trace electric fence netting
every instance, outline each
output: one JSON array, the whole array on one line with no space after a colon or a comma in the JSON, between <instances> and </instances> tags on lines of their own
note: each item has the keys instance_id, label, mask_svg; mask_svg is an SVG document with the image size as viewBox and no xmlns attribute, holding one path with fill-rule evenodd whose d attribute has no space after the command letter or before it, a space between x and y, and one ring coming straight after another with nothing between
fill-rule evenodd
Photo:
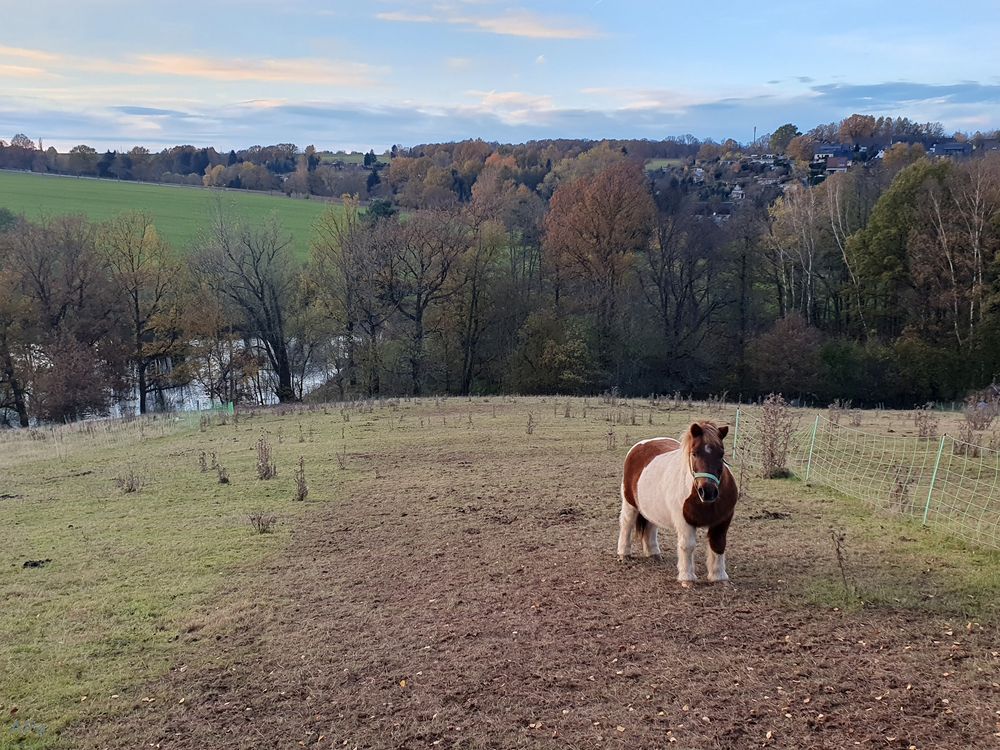
<instances>
[{"instance_id":1,"label":"electric fence netting","mask_svg":"<svg viewBox=\"0 0 1000 750\"><path fill-rule=\"evenodd\" d=\"M800 415L787 431L787 455L785 466L792 474L809 483L825 486L862 501L881 512L905 516L974 544L1000 550L1000 451L958 440L948 435L931 437L880 435L837 424L823 416L805 417ZM764 451L773 441L773 425L766 422L760 409L741 407L736 414L737 430L732 450L733 463L759 470L766 465Z\"/></svg>"}]
</instances>

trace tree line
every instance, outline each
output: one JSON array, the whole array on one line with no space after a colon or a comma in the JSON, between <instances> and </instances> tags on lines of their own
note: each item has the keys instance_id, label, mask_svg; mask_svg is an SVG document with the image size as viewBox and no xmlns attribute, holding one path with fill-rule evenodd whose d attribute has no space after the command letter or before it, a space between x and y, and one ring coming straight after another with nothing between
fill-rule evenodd
<instances>
[{"instance_id":1,"label":"tree line","mask_svg":"<svg viewBox=\"0 0 1000 750\"><path fill-rule=\"evenodd\" d=\"M161 407L169 388L194 382L221 401L297 400L307 396L307 383L323 383L315 397L338 398L400 394L545 393L722 393L749 398L775 390L820 404L839 399L908 406L930 400L958 398L992 381L1000 363L997 242L1000 237L1000 153L959 161L928 158L918 146L897 146L882 159L812 186L800 177L780 186L750 181L745 196L722 215L706 197L715 177L701 184L669 170L645 172L642 159L608 142L558 160L532 188L523 182L523 167L497 150L485 156L466 199L400 210L386 201L363 208L355 197L330 207L314 229L309 259L300 261L276 219L238 223L218 204L210 231L193 248L169 248L147 215L126 213L104 224L65 216L36 222L0 211L0 413L8 423L69 419L106 411L113 401L135 394L140 412ZM739 166L716 166L720 185Z\"/></svg>"}]
</instances>

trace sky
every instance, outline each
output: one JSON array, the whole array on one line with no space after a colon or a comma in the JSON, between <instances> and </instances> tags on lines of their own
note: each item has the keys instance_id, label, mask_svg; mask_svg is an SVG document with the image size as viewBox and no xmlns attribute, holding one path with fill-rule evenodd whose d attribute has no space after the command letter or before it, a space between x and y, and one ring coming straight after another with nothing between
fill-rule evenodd
<instances>
[{"instance_id":1,"label":"sky","mask_svg":"<svg viewBox=\"0 0 1000 750\"><path fill-rule=\"evenodd\" d=\"M682 135L747 142L790 121L803 130L859 112L941 122L949 132L1000 129L1000 2L973 0L955 7L917 0L817 3L777 0L762 3L661 0L487 0L320 2L313 0L32 0L0 0L0 140L21 132L63 151L83 142L101 150L188 144L226 149L285 142L331 150L365 150L473 138L512 143L541 138L662 138Z\"/></svg>"}]
</instances>

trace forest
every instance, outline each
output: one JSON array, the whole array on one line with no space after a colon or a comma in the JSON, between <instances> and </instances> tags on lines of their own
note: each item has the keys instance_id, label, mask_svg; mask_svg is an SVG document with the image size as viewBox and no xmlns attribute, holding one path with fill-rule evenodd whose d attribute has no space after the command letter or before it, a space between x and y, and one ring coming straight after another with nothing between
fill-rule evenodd
<instances>
[{"instance_id":1,"label":"forest","mask_svg":"<svg viewBox=\"0 0 1000 750\"><path fill-rule=\"evenodd\" d=\"M753 144L571 142L510 146L473 141L399 150L379 169L373 153L368 168L385 192L369 202L348 193L315 226L308 261L297 261L287 234L274 219L238 222L220 207L210 231L192 248L169 248L148 216L129 212L102 224L74 215L33 222L0 209L0 421L18 426L105 413L112 403L131 398L141 413L162 408L165 393L183 383L197 383L217 400L241 402L411 394L661 394L678 392L749 399L774 391L820 406L838 400L909 407L931 401L959 399L992 383L1000 364L1000 152L978 147L965 159L929 155L924 139L941 136L932 126L914 126L910 139L885 134L913 123L856 116L803 136L792 125ZM853 147L857 159L849 170L814 179L803 144L832 139ZM310 154L292 149L285 163L308 184ZM653 158L677 161L653 170L644 167ZM754 153L770 148L766 173Z\"/></svg>"}]
</instances>

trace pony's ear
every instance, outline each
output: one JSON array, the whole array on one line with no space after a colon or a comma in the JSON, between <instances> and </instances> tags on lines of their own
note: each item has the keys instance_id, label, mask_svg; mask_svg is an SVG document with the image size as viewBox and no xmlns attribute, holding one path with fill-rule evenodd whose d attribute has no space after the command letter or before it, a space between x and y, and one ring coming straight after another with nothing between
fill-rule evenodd
<instances>
[{"instance_id":1,"label":"pony's ear","mask_svg":"<svg viewBox=\"0 0 1000 750\"><path fill-rule=\"evenodd\" d=\"M692 437L697 438L701 437L703 433L703 429L699 423L696 422L691 424L690 429L690 433Z\"/></svg>"},{"instance_id":2,"label":"pony's ear","mask_svg":"<svg viewBox=\"0 0 1000 750\"><path fill-rule=\"evenodd\" d=\"M723 425L718 428L718 432L720 440L724 440L728 433L729 429L728 425Z\"/></svg>"}]
</instances>

